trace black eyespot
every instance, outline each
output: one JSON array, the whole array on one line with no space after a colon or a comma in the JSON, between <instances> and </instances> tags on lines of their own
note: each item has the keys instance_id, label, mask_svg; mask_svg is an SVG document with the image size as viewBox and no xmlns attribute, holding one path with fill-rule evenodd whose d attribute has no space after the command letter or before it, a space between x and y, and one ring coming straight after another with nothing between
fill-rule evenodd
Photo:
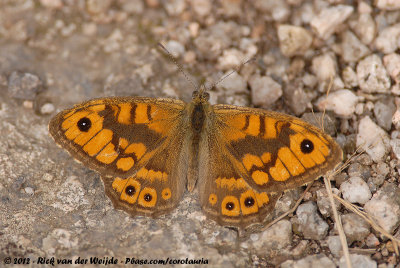
<instances>
[{"instance_id":1,"label":"black eyespot","mask_svg":"<svg viewBox=\"0 0 400 268\"><path fill-rule=\"evenodd\" d=\"M305 154L309 154L309 153L313 152L314 148L314 146L313 142L307 139L304 139L301 143L300 147L302 152Z\"/></svg>"},{"instance_id":2,"label":"black eyespot","mask_svg":"<svg viewBox=\"0 0 400 268\"><path fill-rule=\"evenodd\" d=\"M130 196L133 196L135 194L136 190L134 186L129 185L129 187L128 185L125 189L125 193Z\"/></svg>"},{"instance_id":3,"label":"black eyespot","mask_svg":"<svg viewBox=\"0 0 400 268\"><path fill-rule=\"evenodd\" d=\"M146 202L150 202L152 199L152 195L147 193L147 194L144 195L144 199Z\"/></svg>"},{"instance_id":4,"label":"black eyespot","mask_svg":"<svg viewBox=\"0 0 400 268\"><path fill-rule=\"evenodd\" d=\"M84 132L88 132L91 127L91 120L89 118L85 117L81 118L77 123L77 127L78 127L80 131Z\"/></svg>"},{"instance_id":5,"label":"black eyespot","mask_svg":"<svg viewBox=\"0 0 400 268\"><path fill-rule=\"evenodd\" d=\"M229 202L225 204L227 205L225 206L227 210L231 211L232 210L233 210L235 206L233 202Z\"/></svg>"},{"instance_id":6,"label":"black eyespot","mask_svg":"<svg viewBox=\"0 0 400 268\"><path fill-rule=\"evenodd\" d=\"M255 201L253 197L247 197L244 202L245 206L248 207L252 207L255 203Z\"/></svg>"}]
</instances>

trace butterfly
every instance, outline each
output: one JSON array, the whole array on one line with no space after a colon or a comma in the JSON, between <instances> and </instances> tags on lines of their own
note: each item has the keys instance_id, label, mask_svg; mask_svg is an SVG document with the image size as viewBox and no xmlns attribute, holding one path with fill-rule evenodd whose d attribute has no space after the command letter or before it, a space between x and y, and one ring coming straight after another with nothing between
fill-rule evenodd
<instances>
[{"instance_id":1,"label":"butterfly","mask_svg":"<svg viewBox=\"0 0 400 268\"><path fill-rule=\"evenodd\" d=\"M169 212L177 206L186 190L191 191L197 187L201 208L207 216L222 225L242 229L258 224L262 224L267 216L272 212L279 197L282 192L308 183L336 167L342 160L342 149L331 137L312 125L292 116L261 109L219 104L211 105L209 101L209 93L202 88L193 92L192 100L188 103L178 100L166 98L126 97L114 97L95 99L77 105L71 109L64 110L52 118L49 124L49 132L55 141L86 166L100 173L105 187L105 191L115 207L131 214L156 217Z\"/></svg>"}]
</instances>

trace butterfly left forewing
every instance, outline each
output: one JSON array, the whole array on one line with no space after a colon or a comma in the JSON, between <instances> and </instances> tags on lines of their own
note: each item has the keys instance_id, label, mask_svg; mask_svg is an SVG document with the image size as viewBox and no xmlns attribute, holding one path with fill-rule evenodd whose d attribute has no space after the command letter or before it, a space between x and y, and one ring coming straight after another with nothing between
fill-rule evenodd
<instances>
[{"instance_id":1,"label":"butterfly left forewing","mask_svg":"<svg viewBox=\"0 0 400 268\"><path fill-rule=\"evenodd\" d=\"M78 105L71 109L65 110L56 115L50 122L49 131L55 141L65 149L75 158L87 166L106 176L119 176L126 177L136 173L158 151L168 146L171 137L170 133L180 127L178 119L185 106L182 101L167 99L158 99L139 97L126 97L122 98L111 98L95 99Z\"/></svg>"},{"instance_id":2,"label":"butterfly left forewing","mask_svg":"<svg viewBox=\"0 0 400 268\"><path fill-rule=\"evenodd\" d=\"M283 114L260 109L223 105L214 105L215 125L226 149L227 155L236 170L253 189L270 193L275 192L280 192L300 186L310 182L337 166L342 160L342 151L338 144L327 134L315 127L297 118Z\"/></svg>"}]
</instances>

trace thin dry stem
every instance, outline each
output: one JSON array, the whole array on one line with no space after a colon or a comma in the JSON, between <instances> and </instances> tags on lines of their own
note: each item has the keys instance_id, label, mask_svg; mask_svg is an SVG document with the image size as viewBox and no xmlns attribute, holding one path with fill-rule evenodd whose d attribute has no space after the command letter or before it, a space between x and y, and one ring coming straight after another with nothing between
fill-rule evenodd
<instances>
[{"instance_id":1,"label":"thin dry stem","mask_svg":"<svg viewBox=\"0 0 400 268\"><path fill-rule=\"evenodd\" d=\"M350 258L349 248L348 247L346 238L342 224L341 219L338 214L336 206L334 202L332 190L330 180L330 176L333 176L329 174L328 176L324 177L324 181L330 202L330 204L332 208L334 219L336 223L343 252L345 258L346 264L348 268L351 268L352 266Z\"/></svg>"},{"instance_id":2,"label":"thin dry stem","mask_svg":"<svg viewBox=\"0 0 400 268\"><path fill-rule=\"evenodd\" d=\"M398 247L400 243L400 239L395 238L395 237L388 232L376 222L374 218L369 214L358 207L349 202L334 194L333 193L333 197L336 199L347 209L353 212L361 217L371 225L373 229L374 229L391 240L393 244L396 255L399 256L399 251Z\"/></svg>"}]
</instances>

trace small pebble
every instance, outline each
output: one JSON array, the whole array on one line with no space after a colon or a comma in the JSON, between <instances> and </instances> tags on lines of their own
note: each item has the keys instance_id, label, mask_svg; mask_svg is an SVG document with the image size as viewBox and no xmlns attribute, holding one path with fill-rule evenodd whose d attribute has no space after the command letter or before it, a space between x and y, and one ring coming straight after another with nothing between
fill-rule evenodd
<instances>
[{"instance_id":1,"label":"small pebble","mask_svg":"<svg viewBox=\"0 0 400 268\"><path fill-rule=\"evenodd\" d=\"M333 53L326 53L319 56L313 58L312 62L312 66L311 68L313 72L316 76L319 81L324 81L329 80L335 77L336 73L337 65L335 57Z\"/></svg>"},{"instance_id":2,"label":"small pebble","mask_svg":"<svg viewBox=\"0 0 400 268\"><path fill-rule=\"evenodd\" d=\"M112 3L112 0L88 0L86 1L87 7L87 9L89 13L96 14L103 13L107 11Z\"/></svg>"},{"instance_id":3,"label":"small pebble","mask_svg":"<svg viewBox=\"0 0 400 268\"><path fill-rule=\"evenodd\" d=\"M400 83L400 54L394 53L390 53L392 54L385 55L383 58L383 63L390 76L396 83Z\"/></svg>"},{"instance_id":4,"label":"small pebble","mask_svg":"<svg viewBox=\"0 0 400 268\"><path fill-rule=\"evenodd\" d=\"M244 78L237 73L238 72L233 72L225 79L215 86L218 88L222 88L225 89L228 93L230 95L236 93L246 93L247 91L247 84ZM226 75L231 72L223 74Z\"/></svg>"},{"instance_id":5,"label":"small pebble","mask_svg":"<svg viewBox=\"0 0 400 268\"><path fill-rule=\"evenodd\" d=\"M359 123L356 145L364 150L371 157L374 162L384 161L385 156L389 153L390 147L390 141L388 135L385 131L372 121L370 117L366 116L367 117L362 118Z\"/></svg>"},{"instance_id":6,"label":"small pebble","mask_svg":"<svg viewBox=\"0 0 400 268\"><path fill-rule=\"evenodd\" d=\"M377 263L368 256L367 255L351 254L350 255L350 260L353 268L354 267L371 268L375 268L377 267ZM346 268L347 266L344 256L343 255L340 259L339 264L339 268Z\"/></svg>"},{"instance_id":7,"label":"small pebble","mask_svg":"<svg viewBox=\"0 0 400 268\"><path fill-rule=\"evenodd\" d=\"M304 55L305 53L310 47L313 39L311 34L305 29L301 27L291 25L283 24L279 25L277 30L280 46L281 51L284 56L289 57L296 55Z\"/></svg>"},{"instance_id":8,"label":"small pebble","mask_svg":"<svg viewBox=\"0 0 400 268\"><path fill-rule=\"evenodd\" d=\"M342 215L341 214L341 218L344 231L347 239L347 243L350 245L351 244L355 241L363 241L370 233L370 225L364 220L361 217L354 213L350 213ZM335 229L337 229L336 225L335 224Z\"/></svg>"},{"instance_id":9,"label":"small pebble","mask_svg":"<svg viewBox=\"0 0 400 268\"><path fill-rule=\"evenodd\" d=\"M351 31L345 31L341 36L342 41L341 46L341 54L344 61L349 62L356 62L367 55L371 53L367 46L362 43Z\"/></svg>"},{"instance_id":10,"label":"small pebble","mask_svg":"<svg viewBox=\"0 0 400 268\"><path fill-rule=\"evenodd\" d=\"M360 40L363 44L368 45L374 40L376 33L376 25L374 19L370 13L360 13L358 18L352 26L355 32L360 39Z\"/></svg>"},{"instance_id":11,"label":"small pebble","mask_svg":"<svg viewBox=\"0 0 400 268\"><path fill-rule=\"evenodd\" d=\"M324 254L320 253L321 254L308 255L308 256L298 260L288 260L282 263L279 267L284 268L301 268L314 267L335 268L336 266L334 262Z\"/></svg>"},{"instance_id":12,"label":"small pebble","mask_svg":"<svg viewBox=\"0 0 400 268\"><path fill-rule=\"evenodd\" d=\"M367 246L367 247L372 248L376 248L378 247L380 243L377 237L372 233L371 233L366 237L365 242Z\"/></svg>"},{"instance_id":13,"label":"small pebble","mask_svg":"<svg viewBox=\"0 0 400 268\"><path fill-rule=\"evenodd\" d=\"M302 204L297 208L296 213L296 217L292 218L293 224L295 225L298 232L302 233L305 239L311 239L320 240L326 237L329 228L328 224L324 221L318 213L316 204L312 201L309 201L303 204Z\"/></svg>"},{"instance_id":14,"label":"small pebble","mask_svg":"<svg viewBox=\"0 0 400 268\"><path fill-rule=\"evenodd\" d=\"M212 4L213 3L209 0L192 0L191 2L191 6L194 12L201 17L203 17L210 14L210 13L213 7Z\"/></svg>"},{"instance_id":15,"label":"small pebble","mask_svg":"<svg viewBox=\"0 0 400 268\"><path fill-rule=\"evenodd\" d=\"M338 6L328 7L323 9L317 16L312 19L310 23L312 28L318 35L321 39L327 40L337 29L340 24L341 24L353 13L354 9L352 6L344 5L336 5Z\"/></svg>"},{"instance_id":16,"label":"small pebble","mask_svg":"<svg viewBox=\"0 0 400 268\"><path fill-rule=\"evenodd\" d=\"M37 94L42 88L42 83L38 76L30 73L24 73L17 71L13 71L10 76L8 83L8 94L12 97L17 99L34 100Z\"/></svg>"},{"instance_id":17,"label":"small pebble","mask_svg":"<svg viewBox=\"0 0 400 268\"><path fill-rule=\"evenodd\" d=\"M365 211L371 215L377 222L380 226L390 233L392 233L400 224L400 198L399 200L400 193L400 189L395 184L391 183L385 183L374 195L371 200L366 203L364 207Z\"/></svg>"},{"instance_id":18,"label":"small pebble","mask_svg":"<svg viewBox=\"0 0 400 268\"><path fill-rule=\"evenodd\" d=\"M317 199L317 205L320 212L324 217L328 217L332 215L333 215L333 213L331 205L328 194L326 190L327 189L320 189L316 191ZM341 204L338 200L334 199L334 202L337 210L340 210L341 206ZM336 188L332 188L332 193L336 195L340 196L340 190Z\"/></svg>"},{"instance_id":19,"label":"small pebble","mask_svg":"<svg viewBox=\"0 0 400 268\"><path fill-rule=\"evenodd\" d=\"M342 73L342 77L346 88L351 88L356 87L358 86L358 82L357 75L353 68L349 67L351 66L347 66L343 69Z\"/></svg>"},{"instance_id":20,"label":"small pebble","mask_svg":"<svg viewBox=\"0 0 400 268\"><path fill-rule=\"evenodd\" d=\"M396 0L376 0L375 3L376 7L383 10L396 10L400 9L400 1Z\"/></svg>"},{"instance_id":21,"label":"small pebble","mask_svg":"<svg viewBox=\"0 0 400 268\"><path fill-rule=\"evenodd\" d=\"M249 81L251 89L252 103L257 106L267 107L276 102L282 95L282 88L280 84L276 82L271 78L267 76L259 77L261 76L253 76Z\"/></svg>"},{"instance_id":22,"label":"small pebble","mask_svg":"<svg viewBox=\"0 0 400 268\"><path fill-rule=\"evenodd\" d=\"M291 244L292 240L292 226L289 220L281 220L264 231L260 235L259 239L255 241L252 241L252 246L255 250L261 254L265 253L266 251L273 250L280 250L286 247Z\"/></svg>"},{"instance_id":23,"label":"small pebble","mask_svg":"<svg viewBox=\"0 0 400 268\"><path fill-rule=\"evenodd\" d=\"M351 177L346 181L341 184L340 189L342 193L343 198L351 203L355 203L364 204L369 201L372 195L368 186L368 185L362 178L358 177Z\"/></svg>"},{"instance_id":24,"label":"small pebble","mask_svg":"<svg viewBox=\"0 0 400 268\"><path fill-rule=\"evenodd\" d=\"M169 16L177 16L179 15L185 10L186 6L186 1L182 0L174 0L170 1L162 1L163 5Z\"/></svg>"},{"instance_id":25,"label":"small pebble","mask_svg":"<svg viewBox=\"0 0 400 268\"><path fill-rule=\"evenodd\" d=\"M358 101L358 97L351 91L347 89L342 89L330 93L328 96L324 95L317 101L316 105L320 111L327 110L331 110L335 112L339 116L346 118L350 117L354 114Z\"/></svg>"},{"instance_id":26,"label":"small pebble","mask_svg":"<svg viewBox=\"0 0 400 268\"><path fill-rule=\"evenodd\" d=\"M33 188L29 187L25 187L24 190L27 194L32 196L33 194L34 196L34 192Z\"/></svg>"},{"instance_id":27,"label":"small pebble","mask_svg":"<svg viewBox=\"0 0 400 268\"><path fill-rule=\"evenodd\" d=\"M373 54L360 61L357 66L357 75L359 84L362 91L366 93L388 93L391 85L390 79L384 67L380 58L377 54Z\"/></svg>"},{"instance_id":28,"label":"small pebble","mask_svg":"<svg viewBox=\"0 0 400 268\"><path fill-rule=\"evenodd\" d=\"M340 239L341 238L337 235L333 236L328 236L327 238L327 242L330 252L336 257L340 257L341 255L342 247Z\"/></svg>"},{"instance_id":29,"label":"small pebble","mask_svg":"<svg viewBox=\"0 0 400 268\"><path fill-rule=\"evenodd\" d=\"M226 49L220 57L218 57L218 66L217 64L218 69L226 71L227 70L241 66L243 59L244 61L245 56L240 50L236 49Z\"/></svg>"},{"instance_id":30,"label":"small pebble","mask_svg":"<svg viewBox=\"0 0 400 268\"><path fill-rule=\"evenodd\" d=\"M169 40L165 45L166 49L172 54L174 58L178 58L185 54L185 48L182 44L177 41L173 40Z\"/></svg>"},{"instance_id":31,"label":"small pebble","mask_svg":"<svg viewBox=\"0 0 400 268\"><path fill-rule=\"evenodd\" d=\"M393 25L379 31L379 34L375 40L375 45L377 49L381 52L385 54L393 53L394 52L398 49L399 45L400 31L400 23Z\"/></svg>"},{"instance_id":32,"label":"small pebble","mask_svg":"<svg viewBox=\"0 0 400 268\"><path fill-rule=\"evenodd\" d=\"M51 8L58 9L64 6L63 5L63 4L61 0L40 0L40 3L44 6L48 8Z\"/></svg>"},{"instance_id":33,"label":"small pebble","mask_svg":"<svg viewBox=\"0 0 400 268\"><path fill-rule=\"evenodd\" d=\"M40 111L40 113L44 115L47 114L52 114L55 110L55 108L53 104L51 103L45 103L45 104L41 106Z\"/></svg>"},{"instance_id":34,"label":"small pebble","mask_svg":"<svg viewBox=\"0 0 400 268\"><path fill-rule=\"evenodd\" d=\"M374 114L377 122L379 126L388 131L391 129L392 123L392 118L396 110L396 106L393 102L392 99L387 99L384 101L379 101L375 103L374 108Z\"/></svg>"}]
</instances>

